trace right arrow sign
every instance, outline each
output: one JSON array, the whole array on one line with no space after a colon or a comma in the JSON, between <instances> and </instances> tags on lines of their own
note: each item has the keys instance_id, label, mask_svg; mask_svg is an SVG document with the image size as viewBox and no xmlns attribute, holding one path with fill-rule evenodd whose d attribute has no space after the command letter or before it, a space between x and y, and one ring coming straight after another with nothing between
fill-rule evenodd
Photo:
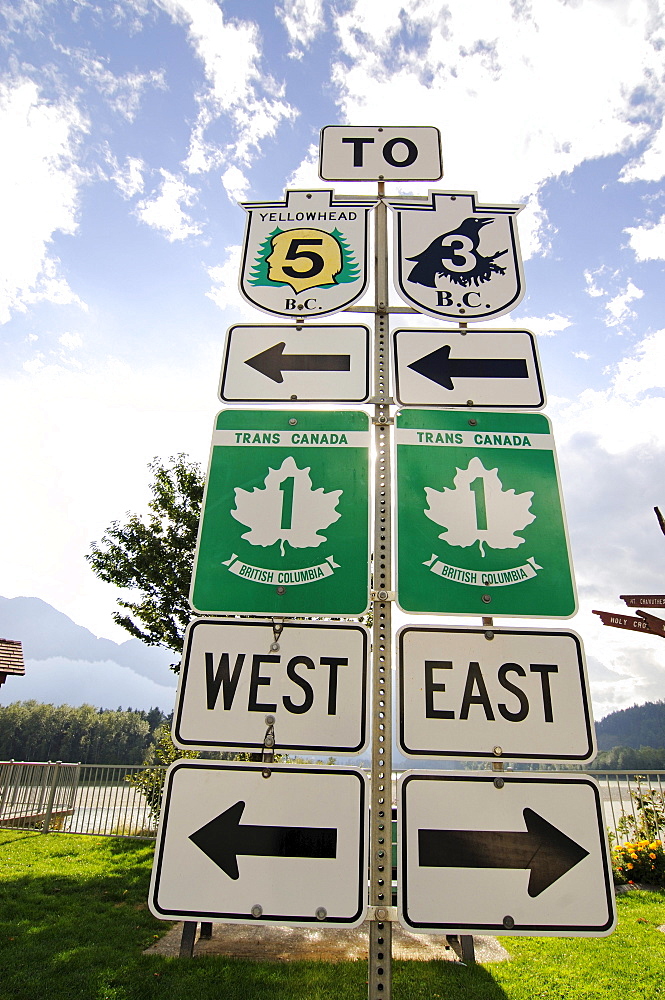
<instances>
[{"instance_id":1,"label":"right arrow sign","mask_svg":"<svg viewBox=\"0 0 665 1000\"><path fill-rule=\"evenodd\" d=\"M404 926L416 932L553 936L601 936L611 933L616 920L612 879L599 786L589 776L519 776L515 774L410 771L404 774L398 784L398 870L399 916Z\"/></svg>"},{"instance_id":2,"label":"right arrow sign","mask_svg":"<svg viewBox=\"0 0 665 1000\"><path fill-rule=\"evenodd\" d=\"M435 329L399 329L394 332L394 349L396 372L396 392L398 400L402 405L489 406L495 408L540 409L545 403L545 395L540 372L535 338L531 332L524 330L471 331L464 333Z\"/></svg>"}]
</instances>

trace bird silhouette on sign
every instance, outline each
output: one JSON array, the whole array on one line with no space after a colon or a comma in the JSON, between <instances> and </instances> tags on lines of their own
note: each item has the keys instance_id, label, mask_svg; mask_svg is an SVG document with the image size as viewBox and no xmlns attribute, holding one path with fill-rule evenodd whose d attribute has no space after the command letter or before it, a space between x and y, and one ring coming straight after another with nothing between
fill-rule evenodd
<instances>
[{"instance_id":1,"label":"bird silhouette on sign","mask_svg":"<svg viewBox=\"0 0 665 1000\"><path fill-rule=\"evenodd\" d=\"M505 249L486 257L478 251L481 228L493 222L493 218L480 218L468 217L456 229L435 238L424 251L406 259L417 262L408 277L409 281L429 287L436 288L436 277L445 277L456 284L467 287L473 284L477 287L480 283L490 281L493 274L504 274L506 269L495 263L496 259L509 251Z\"/></svg>"}]
</instances>

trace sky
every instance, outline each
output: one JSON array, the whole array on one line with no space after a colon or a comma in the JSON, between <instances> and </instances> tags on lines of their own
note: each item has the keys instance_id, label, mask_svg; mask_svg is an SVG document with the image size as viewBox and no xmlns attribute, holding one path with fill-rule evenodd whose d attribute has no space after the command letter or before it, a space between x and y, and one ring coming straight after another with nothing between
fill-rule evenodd
<instances>
[{"instance_id":1,"label":"sky","mask_svg":"<svg viewBox=\"0 0 665 1000\"><path fill-rule=\"evenodd\" d=\"M0 0L0 459L0 595L39 597L97 635L122 642L127 636L112 620L117 591L95 579L83 556L113 520L147 509L150 459L182 453L207 462L225 332L232 323L268 321L239 296L237 282L245 213L236 202L280 199L288 186L373 195L374 184L324 183L317 176L319 130L326 125L434 125L441 130L444 176L438 183L386 184L387 194L426 194L428 189L475 192L487 204L525 204L518 221L526 280L526 297L502 323L536 333L557 446L580 602L579 614L568 622L585 640L596 718L616 709L665 696L664 639L604 627L591 610L625 610L619 593L662 593L665 546L652 507L665 508L665 200L665 6L658 0L292 0ZM74 696L77 681L62 665L62 690Z\"/></svg>"}]
</instances>

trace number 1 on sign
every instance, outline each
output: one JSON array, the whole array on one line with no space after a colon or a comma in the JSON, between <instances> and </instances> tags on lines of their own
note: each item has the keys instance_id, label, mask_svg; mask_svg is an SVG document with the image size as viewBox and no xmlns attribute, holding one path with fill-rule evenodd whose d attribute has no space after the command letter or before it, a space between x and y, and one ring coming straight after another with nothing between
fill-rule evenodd
<instances>
[{"instance_id":1,"label":"number 1 on sign","mask_svg":"<svg viewBox=\"0 0 665 1000\"><path fill-rule=\"evenodd\" d=\"M476 525L478 530L487 530L487 519L486 504L484 484L484 478L478 477L469 484L470 490L475 494L475 501Z\"/></svg>"},{"instance_id":2,"label":"number 1 on sign","mask_svg":"<svg viewBox=\"0 0 665 1000\"><path fill-rule=\"evenodd\" d=\"M294 476L290 476L281 482L280 489L283 494L282 500L281 529L290 529L292 526L293 502L294 492L294 484L295 480Z\"/></svg>"}]
</instances>

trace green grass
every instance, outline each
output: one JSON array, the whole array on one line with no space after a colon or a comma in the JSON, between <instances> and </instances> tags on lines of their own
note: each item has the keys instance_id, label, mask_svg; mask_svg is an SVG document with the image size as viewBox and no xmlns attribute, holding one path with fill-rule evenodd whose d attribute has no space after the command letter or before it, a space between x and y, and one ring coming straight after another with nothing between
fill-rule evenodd
<instances>
[{"instance_id":1,"label":"green grass","mask_svg":"<svg viewBox=\"0 0 665 1000\"><path fill-rule=\"evenodd\" d=\"M259 963L220 957L198 958L192 961L141 954L143 950L171 926L150 916L146 900L152 853L151 843L129 840L0 830L0 1000L243 1000L362 1000L367 996L366 963ZM619 928L611 937L595 939L502 938L512 957L510 961L469 968L446 962L393 962L393 1000L661 1000L665 1000L665 935L656 929L665 922L665 892L649 893L636 891L618 897Z\"/></svg>"}]
</instances>

